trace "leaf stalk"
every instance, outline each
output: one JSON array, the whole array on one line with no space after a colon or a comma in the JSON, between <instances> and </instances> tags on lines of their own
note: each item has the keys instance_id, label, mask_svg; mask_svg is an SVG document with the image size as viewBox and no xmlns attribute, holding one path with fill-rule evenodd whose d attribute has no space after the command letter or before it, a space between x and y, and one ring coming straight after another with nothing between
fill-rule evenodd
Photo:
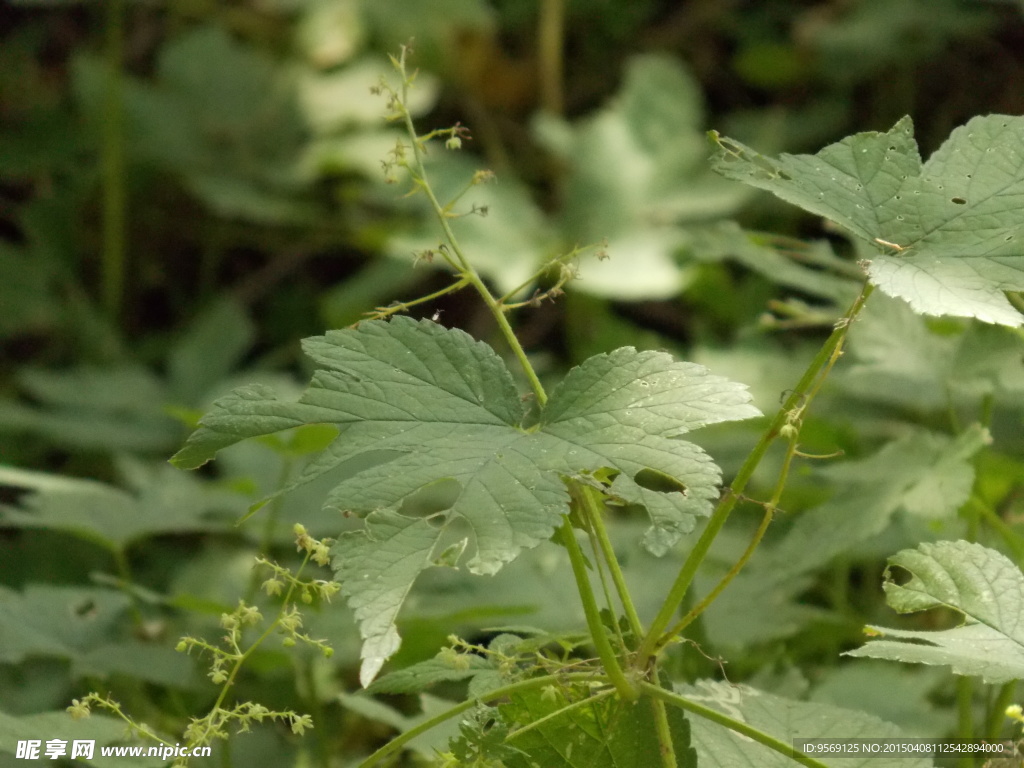
<instances>
[{"instance_id":1,"label":"leaf stalk","mask_svg":"<svg viewBox=\"0 0 1024 768\"><path fill-rule=\"evenodd\" d=\"M823 372L827 373L838 358L850 326L875 288L869 283L865 283L863 289L844 316L836 324L832 333L815 356L796 386L791 392L739 470L731 485L723 495L697 542L684 563L660 610L653 621L641 646L636 661L639 668L645 668L663 643L663 634L684 599L701 564L770 446L781 433L795 410L805 408L807 396L820 387L820 377Z\"/></svg>"}]
</instances>

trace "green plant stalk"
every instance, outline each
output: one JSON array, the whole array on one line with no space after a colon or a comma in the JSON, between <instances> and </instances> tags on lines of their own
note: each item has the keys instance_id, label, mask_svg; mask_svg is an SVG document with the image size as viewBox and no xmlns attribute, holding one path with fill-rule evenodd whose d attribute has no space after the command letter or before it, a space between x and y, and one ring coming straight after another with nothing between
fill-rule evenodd
<instances>
[{"instance_id":1,"label":"green plant stalk","mask_svg":"<svg viewBox=\"0 0 1024 768\"><path fill-rule=\"evenodd\" d=\"M513 305L508 302L537 281L556 266L566 264L572 259L588 249L588 247L576 247L570 251L548 261L535 271L531 276L496 300L506 311L526 304L530 302L521 302ZM554 287L560 288L567 280L561 276Z\"/></svg>"},{"instance_id":2,"label":"green plant stalk","mask_svg":"<svg viewBox=\"0 0 1024 768\"><path fill-rule=\"evenodd\" d=\"M568 552L592 640L606 673L622 699L628 702L635 701L638 697L637 687L624 674L601 622L598 605L592 591L586 569L586 564L570 521L566 517L560 531L562 541Z\"/></svg>"},{"instance_id":3,"label":"green plant stalk","mask_svg":"<svg viewBox=\"0 0 1024 768\"><path fill-rule=\"evenodd\" d=\"M461 278L469 282L484 301L521 366L527 378L539 405L543 406L547 401L547 395L535 371L509 323L504 311L464 254L449 222L450 215L441 204L429 183L423 161L421 145L410 112L406 107L408 95L409 80L405 70L404 55L399 60L399 70L403 78L402 89L401 112L407 132L411 139L415 166L412 170L419 186L427 197L442 228L446 239L456 257Z\"/></svg>"},{"instance_id":4,"label":"green plant stalk","mask_svg":"<svg viewBox=\"0 0 1024 768\"><path fill-rule=\"evenodd\" d=\"M161 737L147 725L137 723L125 713L119 703L109 698L103 698L96 694L89 694L84 701L91 701L96 703L126 724L128 734L133 735L137 734L168 747L176 746Z\"/></svg>"},{"instance_id":5,"label":"green plant stalk","mask_svg":"<svg viewBox=\"0 0 1024 768\"><path fill-rule=\"evenodd\" d=\"M590 673L569 673L548 675L517 682L489 691L485 694L465 701L421 723L396 737L358 764L355 768L369 768L402 748L410 741L440 724L478 705L488 703L518 693L553 684L579 680L589 682L599 681L608 682L608 678Z\"/></svg>"},{"instance_id":6,"label":"green plant stalk","mask_svg":"<svg viewBox=\"0 0 1024 768\"><path fill-rule=\"evenodd\" d=\"M738 471L730 488L726 490L693 549L681 569L661 608L652 623L638 653L637 664L643 669L654 654L658 643L684 598L700 565L737 503L747 484L792 412L802 405L805 396L814 385L820 372L828 367L835 359L853 320L859 313L874 289L870 283L865 283L862 291L815 356L805 372Z\"/></svg>"},{"instance_id":7,"label":"green plant stalk","mask_svg":"<svg viewBox=\"0 0 1024 768\"><path fill-rule=\"evenodd\" d=\"M103 220L102 287L103 305L109 320L116 325L120 317L123 299L126 255L125 227L126 215L126 204L122 88L122 61L123 57L125 0L108 0L105 21L106 38L104 54L107 72L102 133Z\"/></svg>"},{"instance_id":8,"label":"green plant stalk","mask_svg":"<svg viewBox=\"0 0 1024 768\"><path fill-rule=\"evenodd\" d=\"M663 699L656 697L651 697L651 703L654 715L654 721L659 747L659 754L664 768L677 768L678 764L671 733L671 729L667 714L666 703ZM652 682L655 687L661 689L661 682L659 673L656 664L651 669Z\"/></svg>"},{"instance_id":9,"label":"green plant stalk","mask_svg":"<svg viewBox=\"0 0 1024 768\"><path fill-rule=\"evenodd\" d=\"M773 518L774 508L766 508L760 524L750 542L742 555L713 589L678 622L662 635L655 647L655 653L659 652L707 609L714 602L748 562L762 540Z\"/></svg>"},{"instance_id":10,"label":"green plant stalk","mask_svg":"<svg viewBox=\"0 0 1024 768\"><path fill-rule=\"evenodd\" d=\"M565 18L565 0L541 0L538 27L538 55L541 104L544 110L554 115L562 115L564 110L563 77L563 45Z\"/></svg>"},{"instance_id":11,"label":"green plant stalk","mask_svg":"<svg viewBox=\"0 0 1024 768\"><path fill-rule=\"evenodd\" d=\"M600 546L592 527L588 527L587 534L594 557L593 563L597 571L605 603L612 617L617 615L614 601L606 572L606 567L600 551ZM618 620L611 625L623 655L627 654L630 648L626 641Z\"/></svg>"},{"instance_id":12,"label":"green plant stalk","mask_svg":"<svg viewBox=\"0 0 1024 768\"><path fill-rule=\"evenodd\" d=\"M313 719L314 723L321 723L325 722L324 710L321 693L318 689L316 670L314 666L316 657L311 656L296 661L297 672L301 674L305 690L305 708ZM331 768L332 762L327 736L322 729L317 729L313 734L315 752L317 761L322 768Z\"/></svg>"},{"instance_id":13,"label":"green plant stalk","mask_svg":"<svg viewBox=\"0 0 1024 768\"><path fill-rule=\"evenodd\" d=\"M1001 686L992 704L991 710L989 711L984 733L981 737L993 741L998 739L1006 718L1005 710L1013 701L1017 686L1017 681L1010 681Z\"/></svg>"},{"instance_id":14,"label":"green plant stalk","mask_svg":"<svg viewBox=\"0 0 1024 768\"><path fill-rule=\"evenodd\" d=\"M416 184L428 198L454 256L461 279L469 282L485 302L526 376L539 406L546 404L547 395L523 348L510 325L504 309L484 283L464 253L450 224L451 213L438 200L429 181L423 161L421 144L407 106L410 81L405 72L405 50L396 63L402 78L402 97L399 103L401 115L412 144L414 167L409 168ZM568 551L592 640L607 674L623 700L635 701L638 696L637 688L625 676L600 620L600 613L587 575L585 561L567 518L562 528L562 539Z\"/></svg>"},{"instance_id":15,"label":"green plant stalk","mask_svg":"<svg viewBox=\"0 0 1024 768\"><path fill-rule=\"evenodd\" d=\"M626 617L637 640L645 635L643 627L633 602L617 559L603 519L603 506L598 489L580 484L580 498L584 511L597 539L603 558L609 569Z\"/></svg>"},{"instance_id":16,"label":"green plant stalk","mask_svg":"<svg viewBox=\"0 0 1024 768\"><path fill-rule=\"evenodd\" d=\"M660 687L641 680L639 684L643 692L670 705L675 706L698 715L750 738L767 747L809 768L830 768L827 765L796 750L791 746L747 724Z\"/></svg>"},{"instance_id":17,"label":"green plant stalk","mask_svg":"<svg viewBox=\"0 0 1024 768\"><path fill-rule=\"evenodd\" d=\"M982 520L988 524L1001 537L1008 548L1012 550L1018 564L1024 563L1024 542L1019 534L994 510L977 495L973 495L967 503L975 510Z\"/></svg>"},{"instance_id":18,"label":"green plant stalk","mask_svg":"<svg viewBox=\"0 0 1024 768\"><path fill-rule=\"evenodd\" d=\"M381 319L396 313L405 311L414 306L435 300L449 293L456 292L469 284L469 281L463 278L442 289L416 299L398 303L390 306L378 308L372 315L376 319Z\"/></svg>"},{"instance_id":19,"label":"green plant stalk","mask_svg":"<svg viewBox=\"0 0 1024 768\"><path fill-rule=\"evenodd\" d=\"M708 608L747 564L762 540L773 518L787 482L793 459L797 452L797 433L789 437L789 444L777 482L771 498L765 505L762 520L750 542L741 556L714 588L675 625L666 632L658 642L656 649L660 650ZM837 357L833 355L833 360Z\"/></svg>"}]
</instances>

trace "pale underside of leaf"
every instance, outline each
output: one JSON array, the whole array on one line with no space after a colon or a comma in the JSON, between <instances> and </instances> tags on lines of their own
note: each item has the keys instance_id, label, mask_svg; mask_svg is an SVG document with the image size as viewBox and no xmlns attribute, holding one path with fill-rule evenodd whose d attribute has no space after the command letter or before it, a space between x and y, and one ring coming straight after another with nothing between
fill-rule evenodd
<instances>
[{"instance_id":1,"label":"pale underside of leaf","mask_svg":"<svg viewBox=\"0 0 1024 768\"><path fill-rule=\"evenodd\" d=\"M876 634L899 639L871 641L848 655L949 666L958 674L979 676L989 683L1001 683L1024 678L1024 576L1012 562L999 552L965 541L922 544L917 550L905 550L890 558L890 565L910 572L911 579L900 585L888 569L885 587L888 602L898 612L907 613L944 607L962 614L965 622L960 626L941 631L910 631L871 627Z\"/></svg>"},{"instance_id":2,"label":"pale underside of leaf","mask_svg":"<svg viewBox=\"0 0 1024 768\"><path fill-rule=\"evenodd\" d=\"M676 686L676 691L685 697L758 729L784 743L791 744L796 738L873 739L895 738L902 735L898 727L863 712L836 707L818 702L797 701L766 693L747 686L701 679L691 686ZM689 718L701 768L789 768L795 764L789 757L769 749L746 736L727 729L698 716ZM887 768L928 768L933 764L926 758L888 758L880 761L874 757L835 757L814 755L824 764L838 768L867 768L884 763Z\"/></svg>"},{"instance_id":3,"label":"pale underside of leaf","mask_svg":"<svg viewBox=\"0 0 1024 768\"><path fill-rule=\"evenodd\" d=\"M975 118L955 131L927 163L922 164L909 118L902 119L887 133L860 133L825 148L815 156L782 154L778 159L764 157L739 143L717 137L716 168L725 175L763 189L830 220L869 243L879 253L866 264L869 279L890 295L905 299L919 313L972 317L998 324L1020 326L1024 321L1002 292L1024 288L1024 118L992 115Z\"/></svg>"}]
</instances>

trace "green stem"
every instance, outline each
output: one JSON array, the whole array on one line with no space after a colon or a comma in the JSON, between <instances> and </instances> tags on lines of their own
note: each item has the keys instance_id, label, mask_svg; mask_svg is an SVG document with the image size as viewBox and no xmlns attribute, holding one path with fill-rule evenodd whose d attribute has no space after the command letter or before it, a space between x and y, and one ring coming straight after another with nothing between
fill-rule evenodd
<instances>
[{"instance_id":1,"label":"green stem","mask_svg":"<svg viewBox=\"0 0 1024 768\"><path fill-rule=\"evenodd\" d=\"M111 324L117 324L122 309L126 255L125 229L126 213L125 167L123 125L122 82L122 68L124 36L124 14L125 0L108 0L105 23L106 39L104 52L107 73L102 133L103 217L102 285L103 304Z\"/></svg>"},{"instance_id":2,"label":"green stem","mask_svg":"<svg viewBox=\"0 0 1024 768\"><path fill-rule=\"evenodd\" d=\"M510 305L511 300L532 285L536 283L556 266L563 266L587 250L589 247L577 247L570 251L547 262L521 283L497 299L497 303L507 310L527 305L531 300ZM553 288L560 288L569 278L561 276ZM545 292L550 293L552 288Z\"/></svg>"},{"instance_id":3,"label":"green stem","mask_svg":"<svg viewBox=\"0 0 1024 768\"><path fill-rule=\"evenodd\" d=\"M570 673L544 676L518 682L492 690L481 696L470 699L424 721L393 739L358 764L355 768L369 768L402 748L410 741L440 724L478 705L494 701L521 692L574 680L587 681L603 680L604 678L588 673Z\"/></svg>"},{"instance_id":4,"label":"green stem","mask_svg":"<svg viewBox=\"0 0 1024 768\"><path fill-rule=\"evenodd\" d=\"M608 567L628 621L636 639L644 636L643 627L627 586L603 519L603 508L599 489L581 485L579 497L598 542L604 560Z\"/></svg>"},{"instance_id":5,"label":"green stem","mask_svg":"<svg viewBox=\"0 0 1024 768\"><path fill-rule=\"evenodd\" d=\"M403 78L403 93L400 107L406 130L411 138L415 167L411 169L419 186L427 197L442 228L446 239L455 255L460 276L471 284L484 301L521 366L540 406L547 402L547 396L534 369L507 319L504 311L465 255L449 222L450 214L436 197L430 184L424 165L420 140L413 124L411 114L406 107L409 83L409 78L405 72L404 53L398 62L399 70Z\"/></svg>"},{"instance_id":6,"label":"green stem","mask_svg":"<svg viewBox=\"0 0 1024 768\"><path fill-rule=\"evenodd\" d=\"M564 112L563 77L563 46L565 15L564 0L541 0L538 30L538 59L540 74L541 103L544 110L555 115L560 115Z\"/></svg>"},{"instance_id":7,"label":"green stem","mask_svg":"<svg viewBox=\"0 0 1024 768\"><path fill-rule=\"evenodd\" d=\"M974 733L973 701L974 693L973 678L960 676L956 681L956 695L958 720L957 727L957 735L959 739L968 740L976 737ZM974 761L973 757L962 757L956 762L960 768L972 768Z\"/></svg>"},{"instance_id":8,"label":"green stem","mask_svg":"<svg viewBox=\"0 0 1024 768\"><path fill-rule=\"evenodd\" d=\"M130 602L130 610L134 624L138 627L143 624L143 616L140 606L139 594L131 586L134 582L128 558L124 549L117 547L112 552L118 574L118 587Z\"/></svg>"},{"instance_id":9,"label":"green stem","mask_svg":"<svg viewBox=\"0 0 1024 768\"><path fill-rule=\"evenodd\" d=\"M998 739L1006 719L1005 710L1013 701L1017 686L1017 681L1010 681L1001 686L990 711L986 724L985 732L981 737L993 741Z\"/></svg>"},{"instance_id":10,"label":"green stem","mask_svg":"<svg viewBox=\"0 0 1024 768\"><path fill-rule=\"evenodd\" d=\"M657 649L659 650L707 609L717 598L746 565L756 550L767 531L787 483L793 459L797 452L797 432L789 436L789 445L771 499L765 504L762 520L749 544L739 559L705 598L690 610L683 619L666 632L658 642ZM798 429L799 419L790 422L794 429ZM800 409L806 408L807 402ZM837 356L833 355L833 362Z\"/></svg>"},{"instance_id":11,"label":"green stem","mask_svg":"<svg viewBox=\"0 0 1024 768\"><path fill-rule=\"evenodd\" d=\"M658 642L655 648L655 652L659 651L705 611L719 596L747 563L762 540L774 516L774 507L766 507L762 520L751 541L744 553L713 589L676 624L667 631Z\"/></svg>"},{"instance_id":12,"label":"green stem","mask_svg":"<svg viewBox=\"0 0 1024 768\"><path fill-rule=\"evenodd\" d=\"M638 655L637 663L642 669L654 653L658 643L683 600L698 569L770 446L794 411L804 405L804 398L814 385L821 371L825 370L837 357L852 321L859 313L874 288L866 282L861 292L847 313L838 323L751 452L737 473L730 488L726 490L705 528L681 569L660 610L649 629Z\"/></svg>"},{"instance_id":13,"label":"green stem","mask_svg":"<svg viewBox=\"0 0 1024 768\"><path fill-rule=\"evenodd\" d=\"M382 319L394 314L405 311L414 306L435 300L447 294L460 290L470 283L467 279L461 278L444 288L427 295L411 300L384 307L377 308L372 314L373 319Z\"/></svg>"},{"instance_id":14,"label":"green stem","mask_svg":"<svg viewBox=\"0 0 1024 768\"><path fill-rule=\"evenodd\" d=\"M661 758L663 768L677 768L677 759L665 702L662 698L652 697L651 703L654 715L654 721L659 747L659 754ZM653 686L661 690L661 681L657 666L653 666L651 671Z\"/></svg>"},{"instance_id":15,"label":"green stem","mask_svg":"<svg viewBox=\"0 0 1024 768\"><path fill-rule=\"evenodd\" d=\"M295 574L295 578L289 586L277 616L274 620L245 651L237 656L234 664L226 679L214 704L209 711L207 725L201 737L190 744L207 744L211 738L211 734L218 730L218 723L213 719L213 714L223 712L222 706L229 692L233 689L235 680L237 676L249 658L278 627L287 607L291 603L300 578L311 557L311 553L307 552Z\"/></svg>"},{"instance_id":16,"label":"green stem","mask_svg":"<svg viewBox=\"0 0 1024 768\"><path fill-rule=\"evenodd\" d=\"M1007 547L1013 551L1017 564L1024 563L1024 544L1020 535L1008 524L1004 521L1001 516L978 496L974 495L969 499L968 503L984 521L1000 535Z\"/></svg>"},{"instance_id":17,"label":"green stem","mask_svg":"<svg viewBox=\"0 0 1024 768\"><path fill-rule=\"evenodd\" d=\"M570 560L593 643L607 675L622 699L628 702L635 701L638 697L638 692L634 683L627 679L612 648L605 630L601 623L599 608L591 588L584 557L577 541L570 521L566 518L560 530L562 541L569 554Z\"/></svg>"},{"instance_id":18,"label":"green stem","mask_svg":"<svg viewBox=\"0 0 1024 768\"><path fill-rule=\"evenodd\" d=\"M594 557L593 563L598 575L603 596L610 615L616 616L615 602L613 598L606 573L606 564L601 556L600 546L592 526L588 526L587 535ZM613 620L612 629L617 640L620 651L624 656L630 651L631 647L626 641L618 620Z\"/></svg>"},{"instance_id":19,"label":"green stem","mask_svg":"<svg viewBox=\"0 0 1024 768\"><path fill-rule=\"evenodd\" d=\"M809 768L830 768L823 763L812 758L797 750L791 745L781 741L747 724L653 684L641 681L639 685L643 691L654 698L698 715L745 736Z\"/></svg>"}]
</instances>

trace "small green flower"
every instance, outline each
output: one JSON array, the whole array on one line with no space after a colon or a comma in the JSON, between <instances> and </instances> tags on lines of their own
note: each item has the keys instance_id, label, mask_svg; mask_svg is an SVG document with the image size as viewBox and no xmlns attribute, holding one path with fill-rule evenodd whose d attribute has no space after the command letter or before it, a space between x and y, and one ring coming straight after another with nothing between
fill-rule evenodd
<instances>
[{"instance_id":1,"label":"small green flower","mask_svg":"<svg viewBox=\"0 0 1024 768\"><path fill-rule=\"evenodd\" d=\"M66 710L75 721L89 717L91 713L88 701L88 699L85 700L73 699L72 704Z\"/></svg>"},{"instance_id":2,"label":"small green flower","mask_svg":"<svg viewBox=\"0 0 1024 768\"><path fill-rule=\"evenodd\" d=\"M300 716L292 714L291 731L297 735L303 735L306 730L313 728L313 723L310 715L304 715Z\"/></svg>"}]
</instances>

